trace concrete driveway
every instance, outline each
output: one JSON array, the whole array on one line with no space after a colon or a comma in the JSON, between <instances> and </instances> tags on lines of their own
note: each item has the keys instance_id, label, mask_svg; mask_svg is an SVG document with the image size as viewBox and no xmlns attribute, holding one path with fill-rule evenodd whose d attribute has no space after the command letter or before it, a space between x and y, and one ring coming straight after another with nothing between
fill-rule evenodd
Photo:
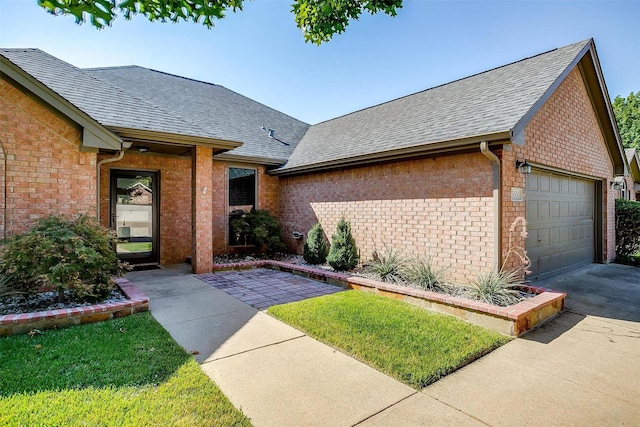
<instances>
[{"instance_id":1,"label":"concrete driveway","mask_svg":"<svg viewBox=\"0 0 640 427\"><path fill-rule=\"evenodd\" d=\"M604 265L591 265L573 273L539 283L545 287L570 292L566 302L567 311L547 325L508 344L367 421L363 425L433 425L434 416L430 408L434 400L458 411L466 416L462 424L458 418L455 424L505 426L539 425L569 426L640 425L640 269L616 264Z\"/></svg>"}]
</instances>

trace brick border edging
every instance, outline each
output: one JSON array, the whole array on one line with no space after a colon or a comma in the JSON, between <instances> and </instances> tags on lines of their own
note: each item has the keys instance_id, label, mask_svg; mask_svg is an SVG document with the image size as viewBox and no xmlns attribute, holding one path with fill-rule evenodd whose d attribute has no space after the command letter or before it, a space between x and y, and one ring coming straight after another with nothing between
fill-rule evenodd
<instances>
[{"instance_id":1,"label":"brick border edging","mask_svg":"<svg viewBox=\"0 0 640 427\"><path fill-rule=\"evenodd\" d=\"M27 333L34 329L46 329L98 322L122 317L149 310L149 299L125 278L115 278L114 281L128 299L123 301L79 307L18 314L0 315L0 337Z\"/></svg>"},{"instance_id":2,"label":"brick border edging","mask_svg":"<svg viewBox=\"0 0 640 427\"><path fill-rule=\"evenodd\" d=\"M520 287L537 295L512 306L500 307L478 301L397 285L380 282L366 278L273 260L262 260L223 264L214 264L213 271L238 270L256 268L269 268L298 274L345 288L368 291L387 296L437 311L453 315L511 336L519 336L536 328L555 317L564 310L564 301L567 294L542 287L527 285Z\"/></svg>"}]
</instances>

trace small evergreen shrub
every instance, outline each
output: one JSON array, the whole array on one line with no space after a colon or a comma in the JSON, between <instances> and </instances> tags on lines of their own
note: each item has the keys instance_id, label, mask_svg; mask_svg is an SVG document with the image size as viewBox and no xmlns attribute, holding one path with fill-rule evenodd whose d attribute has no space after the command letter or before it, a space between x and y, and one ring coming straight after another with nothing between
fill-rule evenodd
<instances>
[{"instance_id":1,"label":"small evergreen shrub","mask_svg":"<svg viewBox=\"0 0 640 427\"><path fill-rule=\"evenodd\" d=\"M280 225L274 216L267 210L255 209L232 221L231 227L236 235L236 240L246 245L256 245L258 252L265 252L270 254L284 250L285 246L282 238Z\"/></svg>"},{"instance_id":2,"label":"small evergreen shrub","mask_svg":"<svg viewBox=\"0 0 640 427\"><path fill-rule=\"evenodd\" d=\"M327 243L324 236L324 231L320 223L317 223L309 230L307 240L304 245L303 257L306 262L310 264L322 264L326 262L327 257L329 250Z\"/></svg>"},{"instance_id":3,"label":"small evergreen shrub","mask_svg":"<svg viewBox=\"0 0 640 427\"><path fill-rule=\"evenodd\" d=\"M416 257L410 260L405 270L405 276L408 281L418 288L429 291L442 292L449 292L453 289L447 284L446 277L446 269L444 268L435 267L429 257L421 258Z\"/></svg>"},{"instance_id":4,"label":"small evergreen shrub","mask_svg":"<svg viewBox=\"0 0 640 427\"><path fill-rule=\"evenodd\" d=\"M616 214L616 255L617 261L627 264L636 265L640 266L640 202L621 199L617 199L615 204Z\"/></svg>"},{"instance_id":5,"label":"small evergreen shrub","mask_svg":"<svg viewBox=\"0 0 640 427\"><path fill-rule=\"evenodd\" d=\"M53 215L39 220L35 226L26 233L9 238L0 249L0 275L4 276L11 289L10 293L34 294L42 287L56 288L59 301L65 301L65 291L71 291L78 299L90 301L104 297L114 286L112 276L122 275L126 270L126 264L121 263L112 247L115 237L111 231L99 225L95 219L82 214L74 219L66 219L61 216Z\"/></svg>"},{"instance_id":6,"label":"small evergreen shrub","mask_svg":"<svg viewBox=\"0 0 640 427\"><path fill-rule=\"evenodd\" d=\"M331 247L326 261L336 270L343 271L351 270L357 266L359 257L358 256L356 244L351 232L351 225L343 216L338 223L336 229L336 233L332 235Z\"/></svg>"},{"instance_id":7,"label":"small evergreen shrub","mask_svg":"<svg viewBox=\"0 0 640 427\"><path fill-rule=\"evenodd\" d=\"M373 250L372 259L366 267L365 271L373 275L380 281L392 283L399 283L403 282L404 278L403 272L405 267L405 258L401 252L397 251L392 247L385 244L383 252L377 249Z\"/></svg>"}]
</instances>

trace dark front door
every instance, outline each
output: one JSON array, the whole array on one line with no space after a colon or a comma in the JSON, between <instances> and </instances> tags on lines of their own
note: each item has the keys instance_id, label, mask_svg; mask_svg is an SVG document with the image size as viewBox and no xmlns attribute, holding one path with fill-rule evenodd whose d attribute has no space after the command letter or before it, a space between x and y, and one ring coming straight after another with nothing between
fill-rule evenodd
<instances>
[{"instance_id":1,"label":"dark front door","mask_svg":"<svg viewBox=\"0 0 640 427\"><path fill-rule=\"evenodd\" d=\"M110 179L110 226L117 234L116 252L119 258L133 264L150 263L158 262L159 258L158 235L159 226L158 221L158 176L156 172L121 170L111 170Z\"/></svg>"}]
</instances>

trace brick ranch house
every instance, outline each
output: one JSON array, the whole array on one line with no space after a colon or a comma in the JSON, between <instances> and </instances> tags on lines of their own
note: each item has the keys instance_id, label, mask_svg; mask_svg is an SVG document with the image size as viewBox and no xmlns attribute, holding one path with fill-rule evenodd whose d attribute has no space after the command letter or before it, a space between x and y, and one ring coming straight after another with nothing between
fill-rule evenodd
<instances>
[{"instance_id":1,"label":"brick ranch house","mask_svg":"<svg viewBox=\"0 0 640 427\"><path fill-rule=\"evenodd\" d=\"M428 254L436 265L449 266L454 279L465 280L500 261L508 249L509 227L517 216L528 219L528 238L517 235L512 244L526 247L532 260L532 280L592 262L607 262L615 258L614 199L622 195L612 184L628 174L628 165L621 144L593 40L587 40L311 126L220 86L135 66L80 69L36 49L1 49L0 118L2 229L6 236L24 231L39 217L52 213L89 213L122 235L137 236L138 247L118 245L119 254L133 262L178 263L191 256L194 273L211 271L213 255L234 250L235 238L229 227L230 215L253 207L272 211L280 220L288 249L301 253L303 241L292 238L294 232L306 233L317 220L330 235L341 215L350 220L361 255L366 260L374 249L388 243L408 254ZM147 203L130 204L131 188L142 183L152 194ZM527 160L532 173L521 174L515 164Z\"/></svg>"}]
</instances>

